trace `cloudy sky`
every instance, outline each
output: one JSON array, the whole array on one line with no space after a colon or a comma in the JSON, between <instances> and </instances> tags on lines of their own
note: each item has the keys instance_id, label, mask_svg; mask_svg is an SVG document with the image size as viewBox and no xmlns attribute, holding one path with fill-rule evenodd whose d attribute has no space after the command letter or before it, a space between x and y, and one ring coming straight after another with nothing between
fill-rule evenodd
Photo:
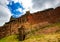
<instances>
[{"instance_id":1,"label":"cloudy sky","mask_svg":"<svg viewBox=\"0 0 60 42\"><path fill-rule=\"evenodd\" d=\"M60 0L0 0L0 26L2 26L7 22L9 22L12 15L11 11L8 9L7 4L9 4L10 1L14 1L15 3L18 2L22 4L22 6L26 9L23 10L25 15L26 11L30 11L32 13L45 10L46 9L51 8L55 8L59 6L60 6ZM22 11L20 7L18 10ZM21 17L21 14L20 15ZM18 15L17 14L17 16L18 16Z\"/></svg>"}]
</instances>

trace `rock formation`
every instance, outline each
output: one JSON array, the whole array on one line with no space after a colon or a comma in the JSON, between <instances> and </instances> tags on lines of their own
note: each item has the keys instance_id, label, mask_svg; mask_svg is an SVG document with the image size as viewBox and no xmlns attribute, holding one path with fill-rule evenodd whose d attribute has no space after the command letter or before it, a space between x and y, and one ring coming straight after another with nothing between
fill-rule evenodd
<instances>
[{"instance_id":1,"label":"rock formation","mask_svg":"<svg viewBox=\"0 0 60 42\"><path fill-rule=\"evenodd\" d=\"M25 32L27 32L31 30L31 29L35 29L39 27L40 26L41 27L51 24L55 23L60 22L60 7L55 8L57 9L53 9L53 8L45 10L40 12L32 13L27 12L27 13L19 18L15 19L11 18L10 22L6 23L3 27L0 27L0 38L2 38L6 36L14 34L18 34L18 28L19 28L23 25L25 28ZM53 30L52 32L54 32ZM56 28L55 27L55 29L56 29Z\"/></svg>"}]
</instances>

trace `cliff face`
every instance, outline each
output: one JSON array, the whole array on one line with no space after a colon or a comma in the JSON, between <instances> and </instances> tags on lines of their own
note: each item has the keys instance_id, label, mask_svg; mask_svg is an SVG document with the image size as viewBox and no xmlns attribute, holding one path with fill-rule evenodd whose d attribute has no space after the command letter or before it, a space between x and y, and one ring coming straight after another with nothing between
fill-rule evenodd
<instances>
[{"instance_id":1,"label":"cliff face","mask_svg":"<svg viewBox=\"0 0 60 42\"><path fill-rule=\"evenodd\" d=\"M39 27L41 27L55 23L60 22L60 7L55 8L57 9L51 9L53 8L39 12L31 14L28 12L24 15L19 18L15 19L10 19L12 20L8 23L7 23L2 27L0 27L0 38L10 35L14 34L18 34L18 28L19 28L23 25L25 29L26 32L32 30L30 29L35 29ZM43 29L42 33L44 31ZM55 27L55 29L56 29L56 28ZM53 31L52 30L52 32L53 32Z\"/></svg>"},{"instance_id":2,"label":"cliff face","mask_svg":"<svg viewBox=\"0 0 60 42\"><path fill-rule=\"evenodd\" d=\"M33 24L45 22L51 23L58 22L58 19L60 22L60 8L56 8L54 11L54 9L42 11L43 12L38 12L28 16L28 20L29 18L28 22Z\"/></svg>"}]
</instances>

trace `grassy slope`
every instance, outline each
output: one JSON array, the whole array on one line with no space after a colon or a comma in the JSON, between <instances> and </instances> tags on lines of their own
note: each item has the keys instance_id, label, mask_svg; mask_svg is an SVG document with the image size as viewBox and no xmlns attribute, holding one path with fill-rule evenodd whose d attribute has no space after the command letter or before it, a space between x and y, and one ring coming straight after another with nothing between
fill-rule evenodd
<instances>
[{"instance_id":1,"label":"grassy slope","mask_svg":"<svg viewBox=\"0 0 60 42\"><path fill-rule=\"evenodd\" d=\"M60 42L60 34L50 34L46 35L42 34L43 35L37 35L39 36L33 35L31 35L31 37L23 41L19 41L16 36L18 35L12 35L4 38L0 40L0 42Z\"/></svg>"},{"instance_id":2,"label":"grassy slope","mask_svg":"<svg viewBox=\"0 0 60 42\"><path fill-rule=\"evenodd\" d=\"M13 35L6 37L2 39L0 39L0 42L60 42L60 34L58 33L50 34L46 34L34 35L33 32L31 36L30 34L30 37L27 39L23 41L19 41L17 38L17 35ZM47 27L59 26L60 28L60 23L56 23L56 24L51 25L53 26L49 26ZM46 28L46 27L45 26L45 28Z\"/></svg>"},{"instance_id":3,"label":"grassy slope","mask_svg":"<svg viewBox=\"0 0 60 42\"><path fill-rule=\"evenodd\" d=\"M13 35L6 37L0 40L0 42L18 42L17 35Z\"/></svg>"}]
</instances>

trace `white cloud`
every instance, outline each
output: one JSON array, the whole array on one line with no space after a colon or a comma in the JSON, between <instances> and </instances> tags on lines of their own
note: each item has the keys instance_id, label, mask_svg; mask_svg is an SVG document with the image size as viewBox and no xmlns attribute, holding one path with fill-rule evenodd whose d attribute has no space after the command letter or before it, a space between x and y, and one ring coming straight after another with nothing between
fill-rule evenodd
<instances>
[{"instance_id":1,"label":"white cloud","mask_svg":"<svg viewBox=\"0 0 60 42\"><path fill-rule=\"evenodd\" d=\"M3 26L5 23L10 21L11 15L10 10L9 12L8 8L4 7L5 6L0 5L0 26Z\"/></svg>"},{"instance_id":2,"label":"white cloud","mask_svg":"<svg viewBox=\"0 0 60 42\"><path fill-rule=\"evenodd\" d=\"M40 11L50 8L57 8L55 7L60 6L60 0L13 0L11 1L18 2L22 3L22 4L25 9L24 11L27 12L25 11L30 11L32 13L39 11Z\"/></svg>"},{"instance_id":3,"label":"white cloud","mask_svg":"<svg viewBox=\"0 0 60 42\"><path fill-rule=\"evenodd\" d=\"M25 6L25 11L27 11L31 8L32 4L32 0L19 0L19 2L21 2L23 6L24 8Z\"/></svg>"},{"instance_id":4,"label":"white cloud","mask_svg":"<svg viewBox=\"0 0 60 42\"><path fill-rule=\"evenodd\" d=\"M31 13L38 12L36 11L40 11L50 8L57 8L55 7L60 6L60 0L19 0L20 4L21 2L25 8L25 12L26 11L30 10Z\"/></svg>"},{"instance_id":5,"label":"white cloud","mask_svg":"<svg viewBox=\"0 0 60 42\"><path fill-rule=\"evenodd\" d=\"M9 2L6 0L0 0L0 5L3 5L5 8L6 6Z\"/></svg>"},{"instance_id":6,"label":"white cloud","mask_svg":"<svg viewBox=\"0 0 60 42\"><path fill-rule=\"evenodd\" d=\"M31 9L30 10L31 13L38 12L36 11L40 11L50 8L57 8L55 7L60 6L60 0L32 0L32 2L33 4Z\"/></svg>"}]
</instances>

